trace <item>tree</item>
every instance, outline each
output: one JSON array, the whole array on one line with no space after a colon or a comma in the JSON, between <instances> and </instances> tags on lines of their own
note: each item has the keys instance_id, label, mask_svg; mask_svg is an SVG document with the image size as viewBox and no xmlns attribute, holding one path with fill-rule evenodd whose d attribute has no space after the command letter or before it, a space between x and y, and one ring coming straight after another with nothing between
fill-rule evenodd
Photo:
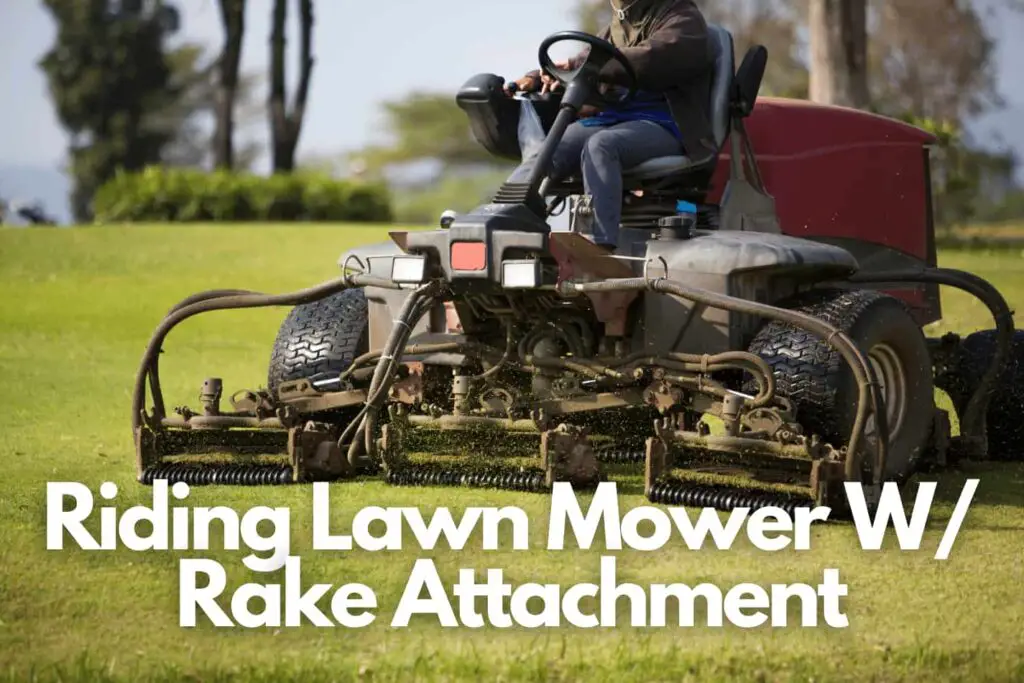
<instances>
[{"instance_id":1,"label":"tree","mask_svg":"<svg viewBox=\"0 0 1024 683\"><path fill-rule=\"evenodd\" d=\"M386 102L382 105L384 124L390 138L388 144L366 148L354 155L366 172L376 174L386 167L428 160L437 162L445 173L461 167L478 165L508 167L507 163L493 157L472 137L466 115L458 106L451 94L427 93L410 93L402 100Z\"/></svg>"},{"instance_id":2,"label":"tree","mask_svg":"<svg viewBox=\"0 0 1024 683\"><path fill-rule=\"evenodd\" d=\"M912 0L874 0L871 44L872 94L881 111L895 115L911 112L918 116L959 123L969 117L1001 104L996 81L993 43L974 4L954 0L932 0L925 4Z\"/></svg>"},{"instance_id":3,"label":"tree","mask_svg":"<svg viewBox=\"0 0 1024 683\"><path fill-rule=\"evenodd\" d=\"M165 39L178 28L178 16L174 9L161 1L125 0L43 0L57 26L56 42L40 61L59 120L70 136L70 169L73 177L72 208L78 221L90 218L90 203L95 190L119 169L136 170L160 161L162 150L174 135L155 123L155 114L176 98L165 48Z\"/></svg>"},{"instance_id":4,"label":"tree","mask_svg":"<svg viewBox=\"0 0 1024 683\"><path fill-rule=\"evenodd\" d=\"M764 94L806 98L873 109L897 117L908 113L962 123L964 119L1000 104L994 75L993 44L980 15L981 3L962 0L937 0L928 3L917 0L697 0L708 21L724 25L735 35L737 59L754 43L766 45L770 55L763 88ZM610 5L604 0L579 0L575 17L584 31L596 32L611 19ZM1011 11L1024 9L1023 0L991 0L986 6Z\"/></svg>"},{"instance_id":5,"label":"tree","mask_svg":"<svg viewBox=\"0 0 1024 683\"><path fill-rule=\"evenodd\" d=\"M361 150L349 156L350 172L355 170L361 175L387 178L392 186L402 185L402 191L395 194L395 215L399 222L411 224L433 224L446 209L465 211L483 203L506 179L514 164L510 161L492 156L472 136L466 114L460 110L451 94L419 92L410 94L402 100L387 102L382 105L382 119L389 138L386 143Z\"/></svg>"},{"instance_id":6,"label":"tree","mask_svg":"<svg viewBox=\"0 0 1024 683\"><path fill-rule=\"evenodd\" d=\"M868 84L867 33L867 0L809 0L808 20L810 37L810 99L817 102L865 109L870 106L871 100Z\"/></svg>"},{"instance_id":7,"label":"tree","mask_svg":"<svg viewBox=\"0 0 1024 683\"><path fill-rule=\"evenodd\" d=\"M164 164L175 166L229 168L217 162L218 136L221 132L217 124L222 101L219 97L221 86L219 58L206 59L202 46L187 43L167 55L172 71L171 84L179 96L159 113L160 125L174 137L164 149L161 159ZM227 139L230 148L231 168L238 170L248 170L259 156L262 147L252 140L240 146L236 135L258 122L261 126L264 119L264 105L256 100L257 87L261 79L254 74L242 74L238 77L232 97L231 123L232 137Z\"/></svg>"},{"instance_id":8,"label":"tree","mask_svg":"<svg viewBox=\"0 0 1024 683\"><path fill-rule=\"evenodd\" d=\"M177 166L201 166L208 155L205 139L206 135L201 114L207 106L205 99L212 94L207 84L211 82L211 69L203 64L203 48L195 44L186 44L168 54L167 58L171 73L170 79L171 87L180 95L154 116L154 124L170 138L161 153L161 163Z\"/></svg>"},{"instance_id":9,"label":"tree","mask_svg":"<svg viewBox=\"0 0 1024 683\"><path fill-rule=\"evenodd\" d=\"M300 44L299 48L300 72L293 102L290 109L287 100L286 73L286 39L285 34L288 11L288 0L274 0L271 26L270 93L269 102L272 148L272 164L274 172L291 172L295 167L295 154L298 144L304 119L314 62L312 54L313 13L312 0L298 0L300 11Z\"/></svg>"},{"instance_id":10,"label":"tree","mask_svg":"<svg viewBox=\"0 0 1024 683\"><path fill-rule=\"evenodd\" d=\"M235 166L234 150L235 105L238 94L240 65L245 27L244 18L246 1L242 0L219 0L221 21L224 32L224 43L217 64L218 79L216 97L216 123L213 148L214 164L216 168L231 169Z\"/></svg>"},{"instance_id":11,"label":"tree","mask_svg":"<svg viewBox=\"0 0 1024 683\"><path fill-rule=\"evenodd\" d=\"M935 131L941 143L931 156L938 223L951 224L969 219L988 202L985 187L1003 188L1010 183L1017 159L977 147L961 133L968 118L1000 105L1001 99L996 85L993 42L980 15L979 3L960 0L730 0L706 0L700 3L707 19L726 26L735 36L737 57L753 42L766 45L770 56L762 93L810 98L823 102L866 108ZM584 30L595 32L611 18L609 4L603 0L579 0L577 18ZM1022 0L993 0L987 5L1007 11L1024 9Z\"/></svg>"},{"instance_id":12,"label":"tree","mask_svg":"<svg viewBox=\"0 0 1024 683\"><path fill-rule=\"evenodd\" d=\"M802 53L804 42L800 34L803 27L802 6L803 0L698 0L698 4L708 22L725 26L735 39L734 50L739 60L753 44L763 45L769 50L770 58L762 89L765 94L779 96L806 97L808 88L808 76ZM579 29L595 35L609 24L611 17L611 5L605 0L579 0L575 9L575 18Z\"/></svg>"}]
</instances>

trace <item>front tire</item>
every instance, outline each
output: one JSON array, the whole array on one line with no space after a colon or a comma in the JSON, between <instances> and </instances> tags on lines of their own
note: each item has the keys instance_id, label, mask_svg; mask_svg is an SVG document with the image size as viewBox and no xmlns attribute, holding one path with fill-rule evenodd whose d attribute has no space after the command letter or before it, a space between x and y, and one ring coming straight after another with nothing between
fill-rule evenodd
<instances>
[{"instance_id":1,"label":"front tire","mask_svg":"<svg viewBox=\"0 0 1024 683\"><path fill-rule=\"evenodd\" d=\"M268 370L268 389L275 395L280 385L286 382L326 375L335 376L348 369L354 359L368 350L368 308L364 291L351 288L321 300L293 308L281 326L273 347Z\"/></svg>"},{"instance_id":2,"label":"front tire","mask_svg":"<svg viewBox=\"0 0 1024 683\"><path fill-rule=\"evenodd\" d=\"M889 429L889 455L884 476L886 480L902 481L909 477L928 446L934 415L934 390L929 349L922 332L902 302L890 296L870 290L817 290L795 298L781 306L820 318L847 334L864 353L879 382L887 413ZM784 323L772 322L761 329L748 349L765 359L774 372L778 395L790 399L795 405L798 421L808 434L816 434L835 447L842 447L849 439L856 413L858 389L852 373L840 355L824 340L811 333ZM870 418L866 434L872 435L874 420Z\"/></svg>"}]
</instances>

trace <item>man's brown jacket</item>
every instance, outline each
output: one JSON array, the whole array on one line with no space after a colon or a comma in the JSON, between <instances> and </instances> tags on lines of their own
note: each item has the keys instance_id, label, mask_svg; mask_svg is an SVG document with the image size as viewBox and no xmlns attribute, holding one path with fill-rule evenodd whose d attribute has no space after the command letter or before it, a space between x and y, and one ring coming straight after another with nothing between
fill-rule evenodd
<instances>
[{"instance_id":1,"label":"man's brown jacket","mask_svg":"<svg viewBox=\"0 0 1024 683\"><path fill-rule=\"evenodd\" d=\"M711 124L709 107L713 68L707 25L703 16L692 0L675 0L651 28L647 38L634 47L625 47L620 50L636 71L639 90L664 94L675 122L680 130L686 154L695 162L707 160L718 151ZM625 86L628 81L625 69L614 59L603 68L602 79L614 84ZM609 39L610 30L606 29L600 37Z\"/></svg>"},{"instance_id":2,"label":"man's brown jacket","mask_svg":"<svg viewBox=\"0 0 1024 683\"><path fill-rule=\"evenodd\" d=\"M665 95L673 119L680 130L686 154L696 163L708 160L718 151L711 124L709 106L712 78L712 58L705 19L692 0L668 0L670 6L664 9L655 23L650 27L648 36L634 47L624 47L620 50L636 71L638 89ZM602 70L602 80L613 85L628 86L628 77L624 68L613 59ZM610 40L610 28L606 28L599 37ZM528 75L539 79L540 73L535 71Z\"/></svg>"}]
</instances>

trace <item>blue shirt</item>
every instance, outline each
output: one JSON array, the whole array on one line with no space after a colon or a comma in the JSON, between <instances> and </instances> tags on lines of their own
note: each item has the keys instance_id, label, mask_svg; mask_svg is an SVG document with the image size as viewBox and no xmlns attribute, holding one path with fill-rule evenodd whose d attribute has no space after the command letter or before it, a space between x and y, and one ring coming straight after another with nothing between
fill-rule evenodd
<instances>
[{"instance_id":1,"label":"blue shirt","mask_svg":"<svg viewBox=\"0 0 1024 683\"><path fill-rule=\"evenodd\" d=\"M613 125L630 121L651 121L661 125L681 140L681 134L672 116L664 96L659 94L640 91L636 95L634 99L627 103L607 107L602 111L591 117L580 119L580 123L584 126L598 126Z\"/></svg>"}]
</instances>

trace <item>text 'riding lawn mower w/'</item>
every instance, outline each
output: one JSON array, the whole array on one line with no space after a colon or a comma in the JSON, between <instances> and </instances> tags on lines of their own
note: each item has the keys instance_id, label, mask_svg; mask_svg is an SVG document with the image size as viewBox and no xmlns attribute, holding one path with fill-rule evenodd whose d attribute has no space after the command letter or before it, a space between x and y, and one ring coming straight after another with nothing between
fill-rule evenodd
<instances>
[{"instance_id":1,"label":"text 'riding lawn mower w/'","mask_svg":"<svg viewBox=\"0 0 1024 683\"><path fill-rule=\"evenodd\" d=\"M714 60L710 108L719 158L662 157L627 170L619 252L610 255L587 238L589 203L577 178L549 179L552 153L583 105L603 102L598 73L615 60L636 80L629 63L611 44L589 35L564 31L545 40L539 54L544 70L562 82L561 94L532 97L547 136L529 183L504 185L491 203L461 216L446 215L437 231L392 232L392 241L341 256L342 277L304 291L275 296L237 290L207 292L182 301L162 322L145 352L135 387L132 415L140 481L165 479L193 484L285 484L381 474L390 484L468 486L544 491L560 480L582 489L603 480L602 465L644 464L646 494L655 503L722 508L822 504L844 509L844 482L860 482L875 496L884 481L903 481L923 464L941 465L950 457L999 458L1023 443L1021 349L1007 304L992 286L971 274L936 268L929 171L930 135L905 124L853 110L758 97L767 51L754 47L736 70L731 34L712 25ZM222 410L220 379L205 380L199 409L167 414L157 373L163 339L178 323L201 312L292 305L273 349L267 389L235 393L230 411ZM500 77L482 74L469 81L457 97L479 142L496 155L518 159L521 102L505 95ZM958 287L982 300L994 317L996 329L967 338L926 339L921 327L941 318L938 286ZM570 41L586 43L590 55L570 74L556 69L550 48ZM948 415L934 406L934 387L948 390L959 414L961 436L951 441ZM460 438L488 457L421 456ZM552 232L547 219L569 203L571 231ZM266 454L287 454L285 464L267 464ZM233 454L228 464L210 464L216 453ZM679 213L680 202L697 207L696 213ZM528 443L530 461L515 458Z\"/></svg>"}]
</instances>

